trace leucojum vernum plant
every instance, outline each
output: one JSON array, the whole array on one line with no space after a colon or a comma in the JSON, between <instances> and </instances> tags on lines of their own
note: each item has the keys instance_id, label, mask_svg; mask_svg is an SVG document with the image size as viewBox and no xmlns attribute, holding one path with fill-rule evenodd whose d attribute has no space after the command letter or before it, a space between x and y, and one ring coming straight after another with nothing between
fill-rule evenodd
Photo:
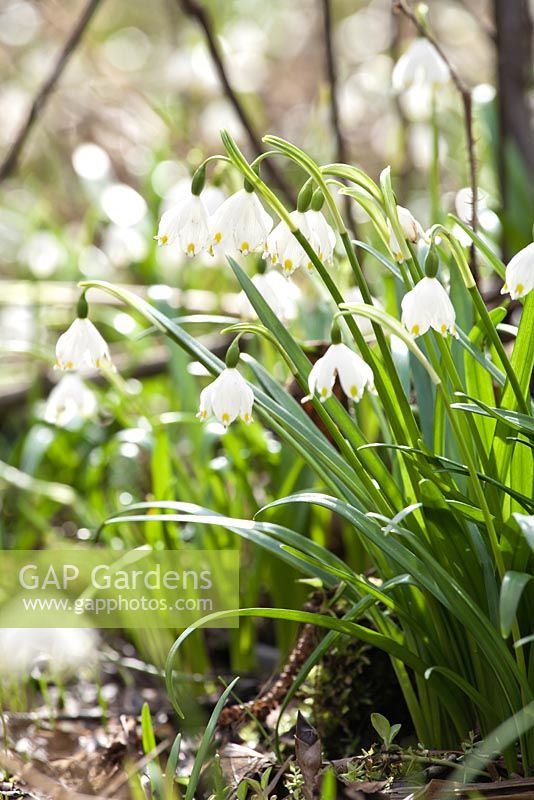
<instances>
[{"instance_id":1,"label":"leucojum vernum plant","mask_svg":"<svg viewBox=\"0 0 534 800\"><path fill-rule=\"evenodd\" d=\"M189 258L204 252L223 253L257 319L238 322L224 332L236 334L223 362L168 316L131 292L101 281L83 281L78 317L57 344L57 363L64 371L87 366L110 368L109 348L88 318L86 294L94 286L118 298L203 365L213 378L200 392L198 418L230 424L262 424L291 445L314 470L318 488L278 499L267 508L295 504L321 506L340 516L364 546L377 577L369 579L309 537L265 519L265 509L259 509L255 520L230 519L181 499L129 506L106 524L163 520L221 526L258 545L329 588L342 583L351 608L344 618L286 609L246 608L231 613L313 623L328 631L300 674L297 683L339 635L365 641L388 652L420 740L434 747L456 747L473 729L487 736L509 718L517 722L512 738L502 743L509 769L534 767L533 702L534 657L532 571L534 540L533 466L534 421L529 387L534 357L534 243L517 253L506 266L463 218L438 218L426 233L408 209L397 206L389 168L383 170L378 183L354 165L317 163L303 150L277 136L264 136L268 150L251 163L223 130L224 160L243 183L210 217L201 198L213 155L194 172L189 197L163 214L156 239L160 247L176 243ZM331 345L313 365L291 330L291 315L283 314L295 271L306 272L331 306ZM398 65L393 79L400 86L426 76L434 89L448 78L443 64L429 43L419 40ZM314 417L259 362L239 349L244 336L261 338L287 366L313 407ZM296 209L288 209L261 176L262 160L283 157L303 174ZM469 262L473 257L502 281L503 305L490 311L481 296ZM369 215L369 241L352 241L339 207L339 195L347 195ZM385 308L373 299L357 253L366 255L366 270L382 270L393 289ZM219 612L190 627L177 639L168 659L168 689L178 710L181 704L171 675L182 644L199 626L209 626ZM523 307L511 347L503 344L500 327L510 297ZM362 406L376 417L376 437L368 441L361 418ZM243 263L263 264L261 271L251 279ZM262 259L242 260L251 253L262 253ZM70 386L71 395L82 394L83 387ZM349 292L342 270L351 274ZM332 393L337 380L342 393Z\"/></svg>"}]
</instances>

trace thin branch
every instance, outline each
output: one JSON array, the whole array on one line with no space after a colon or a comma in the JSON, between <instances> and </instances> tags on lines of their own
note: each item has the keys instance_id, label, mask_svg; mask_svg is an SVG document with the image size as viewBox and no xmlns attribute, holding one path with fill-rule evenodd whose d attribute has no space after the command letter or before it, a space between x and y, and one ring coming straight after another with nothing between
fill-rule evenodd
<instances>
[{"instance_id":1,"label":"thin branch","mask_svg":"<svg viewBox=\"0 0 534 800\"><path fill-rule=\"evenodd\" d=\"M330 115L336 143L336 160L341 163L348 163L348 150L345 138L342 131L338 98L338 80L333 35L331 0L321 0L323 19L324 41L325 46L326 68L329 85ZM357 238L353 213L352 199L346 194L345 199L345 212L348 223L351 227L351 238Z\"/></svg>"},{"instance_id":2,"label":"thin branch","mask_svg":"<svg viewBox=\"0 0 534 800\"><path fill-rule=\"evenodd\" d=\"M421 21L409 6L407 0L392 0L394 11L404 14L412 23L420 35L424 37L432 44L447 66L453 83L461 99L464 113L464 123L468 157L469 172L472 204L471 215L471 228L476 232L478 225L478 217L477 213L478 199L477 171L473 123L473 105L471 91L465 83L435 37ZM473 275L477 281L477 274L476 251L474 245L470 247L470 264Z\"/></svg>"},{"instance_id":3,"label":"thin branch","mask_svg":"<svg viewBox=\"0 0 534 800\"><path fill-rule=\"evenodd\" d=\"M339 104L337 94L337 70L334 49L332 25L331 0L321 0L324 24L324 35L327 75L329 79L331 120L336 140L337 160L342 163L347 163L347 149L345 139L342 132L340 122Z\"/></svg>"},{"instance_id":4,"label":"thin branch","mask_svg":"<svg viewBox=\"0 0 534 800\"><path fill-rule=\"evenodd\" d=\"M21 152L31 131L47 103L50 96L61 76L70 58L76 49L99 5L100 0L88 0L80 15L66 40L49 74L41 86L34 98L26 118L23 122L4 160L0 166L0 183L4 180L16 169Z\"/></svg>"},{"instance_id":5,"label":"thin branch","mask_svg":"<svg viewBox=\"0 0 534 800\"><path fill-rule=\"evenodd\" d=\"M185 14L194 19L203 31L208 49L219 77L224 93L234 109L247 135L251 147L256 157L264 151L260 138L239 97L231 86L218 42L212 26L211 19L202 4L196 0L178 0L180 6ZM269 172L271 179L275 182L287 201L293 206L295 202L294 195L283 174L271 160L265 160L265 169Z\"/></svg>"}]
</instances>

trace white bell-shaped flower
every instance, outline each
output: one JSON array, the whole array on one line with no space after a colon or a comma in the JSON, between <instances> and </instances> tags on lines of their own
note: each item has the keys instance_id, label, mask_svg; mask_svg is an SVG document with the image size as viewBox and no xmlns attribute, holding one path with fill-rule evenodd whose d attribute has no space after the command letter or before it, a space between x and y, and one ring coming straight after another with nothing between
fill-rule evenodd
<instances>
[{"instance_id":1,"label":"white bell-shaped flower","mask_svg":"<svg viewBox=\"0 0 534 800\"><path fill-rule=\"evenodd\" d=\"M507 265L505 283L501 290L501 294L510 293L511 298L515 300L526 296L534 287L534 243L531 243L516 254Z\"/></svg>"},{"instance_id":2,"label":"white bell-shaped flower","mask_svg":"<svg viewBox=\"0 0 534 800\"><path fill-rule=\"evenodd\" d=\"M296 283L286 281L279 272L273 270L262 274L253 275L252 281L264 300L280 320L285 321L295 319L298 311L298 301L302 295ZM241 292L238 299L238 303L240 316L249 319L255 319L257 315L245 292Z\"/></svg>"},{"instance_id":3,"label":"white bell-shaped flower","mask_svg":"<svg viewBox=\"0 0 534 800\"><path fill-rule=\"evenodd\" d=\"M434 46L425 38L418 38L412 42L406 51L399 59L395 65L392 75L392 83L395 91L401 91L412 86L428 86L443 85L449 82L450 78L449 68Z\"/></svg>"},{"instance_id":4,"label":"white bell-shaped flower","mask_svg":"<svg viewBox=\"0 0 534 800\"><path fill-rule=\"evenodd\" d=\"M305 212L306 226L307 230L302 231L319 257L322 262L327 264L332 262L336 239L335 232L328 223L321 210L310 209ZM310 269L313 265L308 262L308 266Z\"/></svg>"},{"instance_id":5,"label":"white bell-shaped flower","mask_svg":"<svg viewBox=\"0 0 534 800\"><path fill-rule=\"evenodd\" d=\"M433 277L424 277L417 283L415 287L404 296L401 303L402 315L402 322L410 333L415 336L419 336L427 332L431 328L443 335L449 333L456 336L455 325L456 314L452 303L446 291L437 278Z\"/></svg>"},{"instance_id":6,"label":"white bell-shaped flower","mask_svg":"<svg viewBox=\"0 0 534 800\"><path fill-rule=\"evenodd\" d=\"M80 370L85 368L100 369L104 367L114 370L108 346L106 342L92 322L86 318L76 318L67 331L60 336L56 345L56 355L57 367L63 370Z\"/></svg>"},{"instance_id":7,"label":"white bell-shaped flower","mask_svg":"<svg viewBox=\"0 0 534 800\"><path fill-rule=\"evenodd\" d=\"M76 373L66 373L51 391L45 406L44 417L45 421L51 424L63 427L76 420L83 420L88 419L96 413L97 407L96 396Z\"/></svg>"},{"instance_id":8,"label":"white bell-shaped flower","mask_svg":"<svg viewBox=\"0 0 534 800\"><path fill-rule=\"evenodd\" d=\"M211 248L215 250L221 250L225 253L234 254L238 252L246 255L260 248L264 248L267 237L273 226L273 220L263 207L256 194L245 189L241 189L223 202L211 217L210 226Z\"/></svg>"},{"instance_id":9,"label":"white bell-shaped flower","mask_svg":"<svg viewBox=\"0 0 534 800\"><path fill-rule=\"evenodd\" d=\"M406 239L412 243L416 243L421 239L425 239L425 233L420 223L414 217L408 208L397 205L397 213L400 225ZM389 219L387 223L390 236L389 245L392 252L397 260L402 260L403 256L401 247L396 237Z\"/></svg>"},{"instance_id":10,"label":"white bell-shaped flower","mask_svg":"<svg viewBox=\"0 0 534 800\"><path fill-rule=\"evenodd\" d=\"M265 257L269 258L273 265L278 264L282 267L283 274L288 277L298 268L309 263L309 257L286 223L282 220L268 236L265 248ZM309 230L305 212L293 211L290 216L305 237L309 239Z\"/></svg>"},{"instance_id":11,"label":"white bell-shaped flower","mask_svg":"<svg viewBox=\"0 0 534 800\"><path fill-rule=\"evenodd\" d=\"M182 250L189 258L196 255L209 245L209 219L207 210L200 196L190 193L182 202L164 212L161 218L156 239L159 245L169 245L178 242Z\"/></svg>"},{"instance_id":12,"label":"white bell-shaped flower","mask_svg":"<svg viewBox=\"0 0 534 800\"><path fill-rule=\"evenodd\" d=\"M224 369L218 377L202 391L200 397L198 417L202 420L207 419L212 414L226 427L238 417L248 424L252 421L252 410L254 399L254 393L237 369L233 367Z\"/></svg>"},{"instance_id":13,"label":"white bell-shaped flower","mask_svg":"<svg viewBox=\"0 0 534 800\"><path fill-rule=\"evenodd\" d=\"M343 391L348 398L356 402L360 400L366 387L374 393L374 377L371 369L362 358L343 343L334 343L329 347L324 356L318 359L313 366L308 378L309 393L312 398L317 391L320 400L324 403L331 395L337 375ZM304 402L310 398L304 398Z\"/></svg>"}]
</instances>

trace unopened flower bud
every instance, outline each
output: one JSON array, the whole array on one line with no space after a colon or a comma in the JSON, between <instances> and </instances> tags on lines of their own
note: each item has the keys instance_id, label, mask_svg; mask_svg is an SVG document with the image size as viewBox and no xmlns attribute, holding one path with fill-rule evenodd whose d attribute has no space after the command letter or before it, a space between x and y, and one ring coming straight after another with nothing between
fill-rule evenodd
<instances>
[{"instance_id":1,"label":"unopened flower bud","mask_svg":"<svg viewBox=\"0 0 534 800\"><path fill-rule=\"evenodd\" d=\"M206 178L206 167L207 166L203 165L197 169L192 177L191 190L192 195L196 196L200 195L204 187Z\"/></svg>"},{"instance_id":2,"label":"unopened flower bud","mask_svg":"<svg viewBox=\"0 0 534 800\"><path fill-rule=\"evenodd\" d=\"M428 251L425 259L424 264L425 273L428 278L435 278L438 272L439 266L439 257L435 247L431 245Z\"/></svg>"},{"instance_id":3,"label":"unopened flower bud","mask_svg":"<svg viewBox=\"0 0 534 800\"><path fill-rule=\"evenodd\" d=\"M297 210L302 213L306 212L309 208L312 200L313 192L313 184L310 178L302 187L298 195L297 202Z\"/></svg>"}]
</instances>

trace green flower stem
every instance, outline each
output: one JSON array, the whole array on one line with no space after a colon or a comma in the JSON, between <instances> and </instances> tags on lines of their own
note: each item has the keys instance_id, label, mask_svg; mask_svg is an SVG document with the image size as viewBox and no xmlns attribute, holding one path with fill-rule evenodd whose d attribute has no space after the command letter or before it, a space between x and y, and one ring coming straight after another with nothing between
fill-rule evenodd
<instances>
[{"instance_id":1,"label":"green flower stem","mask_svg":"<svg viewBox=\"0 0 534 800\"><path fill-rule=\"evenodd\" d=\"M505 349L498 333L492 321L482 297L476 286L469 289L474 305L487 332L490 340L496 350L515 396L518 404L518 409L525 414L530 415L531 410L523 394L516 374L511 364Z\"/></svg>"},{"instance_id":2,"label":"green flower stem","mask_svg":"<svg viewBox=\"0 0 534 800\"><path fill-rule=\"evenodd\" d=\"M386 491L384 485L379 489L373 480L367 473L369 466L363 458L361 452L351 447L342 433L323 405L317 397L313 397L311 401L315 411L342 453L356 473L364 486L368 497L363 499L360 493L360 499L371 500L387 515L396 510L396 505L386 499ZM301 389L306 393L308 392L307 378L292 361L278 340L265 326L252 323L240 323L223 330L222 333L232 333L239 332L238 337L246 332L263 336L276 347L286 362L289 368L294 375ZM364 440L358 443L358 446L368 443Z\"/></svg>"},{"instance_id":3,"label":"green flower stem","mask_svg":"<svg viewBox=\"0 0 534 800\"><path fill-rule=\"evenodd\" d=\"M323 175L332 175L344 181L348 181L362 188L367 192L383 206L383 198L381 190L375 182L361 169L352 165L348 165L341 163L334 163L320 167L320 170Z\"/></svg>"},{"instance_id":4,"label":"green flower stem","mask_svg":"<svg viewBox=\"0 0 534 800\"><path fill-rule=\"evenodd\" d=\"M398 441L406 443L407 438L414 446L421 436L410 409L410 415L413 423L412 432L402 424L407 421L401 411L400 418L382 374L380 365L353 318L348 315L346 322L352 336L364 358L373 368L377 391L386 411L388 419ZM302 233L298 229L294 234L315 267L338 308L344 300L335 283L309 243ZM351 249L350 240L346 234ZM402 397L406 399L402 390ZM368 304L372 306L372 301Z\"/></svg>"},{"instance_id":5,"label":"green flower stem","mask_svg":"<svg viewBox=\"0 0 534 800\"><path fill-rule=\"evenodd\" d=\"M469 439L468 430L451 408L452 398L449 397L446 386L446 382L442 381L438 386L438 390L442 395L445 409L456 436L456 439L466 463L478 503L483 514L495 562L502 582L506 570L499 541L481 482L478 476L476 464L469 445ZM444 347L440 351L443 358L445 373L449 372L452 359L447 343L443 342ZM439 363L436 367L440 369Z\"/></svg>"},{"instance_id":6,"label":"green flower stem","mask_svg":"<svg viewBox=\"0 0 534 800\"><path fill-rule=\"evenodd\" d=\"M431 114L432 136L432 158L430 176L430 186L431 210L432 220L438 222L441 218L440 185L439 141L439 129L437 117L437 101L435 88L431 89Z\"/></svg>"},{"instance_id":7,"label":"green flower stem","mask_svg":"<svg viewBox=\"0 0 534 800\"><path fill-rule=\"evenodd\" d=\"M378 326L375 332L384 360L384 364L390 375L398 402L402 407L400 417L391 399L377 361L353 319L347 319L347 325L360 350L368 362L374 366L376 385L383 404L388 411L388 417L398 441L415 444L421 436L399 379L383 333ZM301 245L318 271L324 283L337 305L343 302L343 298L324 266L306 239L296 227L283 205L254 172L229 135L224 131L221 136L232 162L241 169L254 187L265 199L282 220L286 223ZM358 282L366 302L373 303L370 294L338 208L327 186L321 170L315 162L303 151L282 139L274 136L266 136L263 140L303 168L316 182L323 192L334 222L341 236L351 264L360 277Z\"/></svg>"},{"instance_id":8,"label":"green flower stem","mask_svg":"<svg viewBox=\"0 0 534 800\"><path fill-rule=\"evenodd\" d=\"M219 161L227 163L232 163L229 157L219 154L215 154L217 155L212 155L203 160L200 164L195 171L205 168L208 164L212 162Z\"/></svg>"},{"instance_id":9,"label":"green flower stem","mask_svg":"<svg viewBox=\"0 0 534 800\"><path fill-rule=\"evenodd\" d=\"M468 290L490 341L496 349L512 390L516 398L518 406L522 413L530 415L531 411L522 392L517 376L511 364L501 340L488 312L484 301L473 278L461 247L452 235L444 226L437 225L432 228L432 238L439 232L446 238L453 254L454 260Z\"/></svg>"},{"instance_id":10,"label":"green flower stem","mask_svg":"<svg viewBox=\"0 0 534 800\"><path fill-rule=\"evenodd\" d=\"M397 401L413 444L417 442L421 435L414 418L413 413L403 388L382 328L378 324L373 322L373 328L377 342L381 352L385 368L390 378ZM373 305L372 297L353 246L347 233L340 235L363 299L366 304Z\"/></svg>"},{"instance_id":11,"label":"green flower stem","mask_svg":"<svg viewBox=\"0 0 534 800\"><path fill-rule=\"evenodd\" d=\"M438 346L444 368L449 377L452 388L456 392L464 392L464 388L447 343L440 334L435 333L435 341L437 341ZM479 456L482 470L490 475L491 470L484 445L481 439L479 431L475 421L471 414L466 416L466 425L469 429L477 452ZM455 402L452 398L450 402Z\"/></svg>"},{"instance_id":12,"label":"green flower stem","mask_svg":"<svg viewBox=\"0 0 534 800\"><path fill-rule=\"evenodd\" d=\"M265 136L263 139L264 142L275 147L281 153L296 163L310 175L315 181L318 187L322 190L336 228L340 234L346 232L346 228L342 217L334 198L328 190L326 183L320 168L306 153L290 143L276 136ZM296 227L293 225L292 230Z\"/></svg>"},{"instance_id":13,"label":"green flower stem","mask_svg":"<svg viewBox=\"0 0 534 800\"><path fill-rule=\"evenodd\" d=\"M294 230L295 224L291 218L289 213L283 204L267 185L265 184L248 162L226 130L221 132L221 138L226 149L231 163L239 169L252 186L257 192L275 212L288 226L290 230Z\"/></svg>"}]
</instances>

